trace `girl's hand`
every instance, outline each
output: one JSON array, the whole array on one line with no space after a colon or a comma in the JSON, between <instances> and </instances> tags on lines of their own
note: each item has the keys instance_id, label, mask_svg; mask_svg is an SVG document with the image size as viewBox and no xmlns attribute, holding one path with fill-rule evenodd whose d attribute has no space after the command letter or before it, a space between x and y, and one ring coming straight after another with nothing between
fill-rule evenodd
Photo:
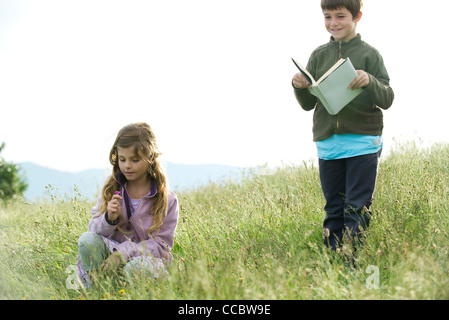
<instances>
[{"instance_id":1,"label":"girl's hand","mask_svg":"<svg viewBox=\"0 0 449 320\"><path fill-rule=\"evenodd\" d=\"M349 89L356 89L365 87L369 85L370 81L369 75L364 71L362 70L356 70L356 71L358 75L351 83L349 86Z\"/></svg>"},{"instance_id":2,"label":"girl's hand","mask_svg":"<svg viewBox=\"0 0 449 320\"><path fill-rule=\"evenodd\" d=\"M296 88L301 89L310 88L310 84L309 83L306 79L302 73L298 73L296 74L295 74L292 80L293 86Z\"/></svg>"},{"instance_id":3,"label":"girl's hand","mask_svg":"<svg viewBox=\"0 0 449 320\"><path fill-rule=\"evenodd\" d=\"M124 260L124 258L123 254L118 251L116 251L110 255L100 266L100 270L103 272L112 272L116 271Z\"/></svg>"},{"instance_id":4,"label":"girl's hand","mask_svg":"<svg viewBox=\"0 0 449 320\"><path fill-rule=\"evenodd\" d=\"M122 208L120 204L121 199L122 201L122 196L118 194L114 194L112 198L108 203L107 206L108 216L109 220L114 221L122 214Z\"/></svg>"}]
</instances>

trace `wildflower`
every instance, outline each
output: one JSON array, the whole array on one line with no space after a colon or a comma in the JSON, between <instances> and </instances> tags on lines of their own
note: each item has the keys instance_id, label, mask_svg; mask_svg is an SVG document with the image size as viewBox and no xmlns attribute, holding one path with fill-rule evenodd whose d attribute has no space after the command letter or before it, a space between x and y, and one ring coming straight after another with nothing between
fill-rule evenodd
<instances>
[{"instance_id":1,"label":"wildflower","mask_svg":"<svg viewBox=\"0 0 449 320\"><path fill-rule=\"evenodd\" d=\"M123 289L122 288L119 292L119 294L125 295L126 293L127 292Z\"/></svg>"}]
</instances>

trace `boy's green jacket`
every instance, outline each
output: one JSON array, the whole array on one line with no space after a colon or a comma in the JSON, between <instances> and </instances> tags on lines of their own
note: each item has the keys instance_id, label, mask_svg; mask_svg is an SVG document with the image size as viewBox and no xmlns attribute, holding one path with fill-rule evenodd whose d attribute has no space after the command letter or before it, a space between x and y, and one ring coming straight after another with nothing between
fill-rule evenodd
<instances>
[{"instance_id":1,"label":"boy's green jacket","mask_svg":"<svg viewBox=\"0 0 449 320\"><path fill-rule=\"evenodd\" d=\"M297 100L303 109L307 111L315 109L313 117L313 141L323 140L334 134L343 134L347 133L367 135L381 135L383 127L383 115L381 109L387 109L392 105L394 97L393 91L389 84L389 77L382 58L377 50L363 41L359 34L348 42L336 42L333 38L327 43L317 48L312 54L307 65L307 69L315 79L318 79L341 58L349 57L356 70L363 70L369 74L370 82L363 92L342 109L338 114L333 116L328 113L320 101L306 89L293 88Z\"/></svg>"}]
</instances>

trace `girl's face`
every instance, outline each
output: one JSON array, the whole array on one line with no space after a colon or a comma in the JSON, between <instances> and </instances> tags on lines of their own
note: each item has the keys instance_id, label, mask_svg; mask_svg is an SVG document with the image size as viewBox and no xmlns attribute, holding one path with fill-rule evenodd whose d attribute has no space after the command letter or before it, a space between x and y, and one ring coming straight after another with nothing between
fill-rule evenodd
<instances>
[{"instance_id":1,"label":"girl's face","mask_svg":"<svg viewBox=\"0 0 449 320\"><path fill-rule=\"evenodd\" d=\"M148 167L148 163L138 154L135 151L135 146L131 146L126 148L117 147L119 167L122 174L124 174L128 181L139 182L146 182L148 175L147 171Z\"/></svg>"},{"instance_id":2,"label":"girl's face","mask_svg":"<svg viewBox=\"0 0 449 320\"><path fill-rule=\"evenodd\" d=\"M350 40L356 36L356 26L361 17L361 12L356 19L353 19L351 12L343 7L335 10L323 10L325 21L325 26L328 32L333 36L336 41L341 41L346 42Z\"/></svg>"}]
</instances>

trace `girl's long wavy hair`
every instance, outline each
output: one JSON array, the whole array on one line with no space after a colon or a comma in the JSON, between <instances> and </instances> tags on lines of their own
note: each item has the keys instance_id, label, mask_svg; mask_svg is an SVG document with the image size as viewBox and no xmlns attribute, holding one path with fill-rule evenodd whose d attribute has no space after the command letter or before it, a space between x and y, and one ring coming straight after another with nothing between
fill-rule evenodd
<instances>
[{"instance_id":1,"label":"girl's long wavy hair","mask_svg":"<svg viewBox=\"0 0 449 320\"><path fill-rule=\"evenodd\" d=\"M154 231L158 232L167 213L168 207L168 184L165 173L159 159L160 153L157 146L155 136L150 126L146 123L141 122L127 125L120 130L110 151L109 158L110 162L113 167L111 176L107 180L102 190L102 199L99 209L100 214L107 212L107 204L111 199L115 191L120 190L120 185L117 179L117 175L120 170L118 162L118 153L117 148L127 148L131 146L135 146L135 151L142 159L148 163L148 176L157 183L157 194L152 198L153 222L153 226L148 230L149 237Z\"/></svg>"}]
</instances>

